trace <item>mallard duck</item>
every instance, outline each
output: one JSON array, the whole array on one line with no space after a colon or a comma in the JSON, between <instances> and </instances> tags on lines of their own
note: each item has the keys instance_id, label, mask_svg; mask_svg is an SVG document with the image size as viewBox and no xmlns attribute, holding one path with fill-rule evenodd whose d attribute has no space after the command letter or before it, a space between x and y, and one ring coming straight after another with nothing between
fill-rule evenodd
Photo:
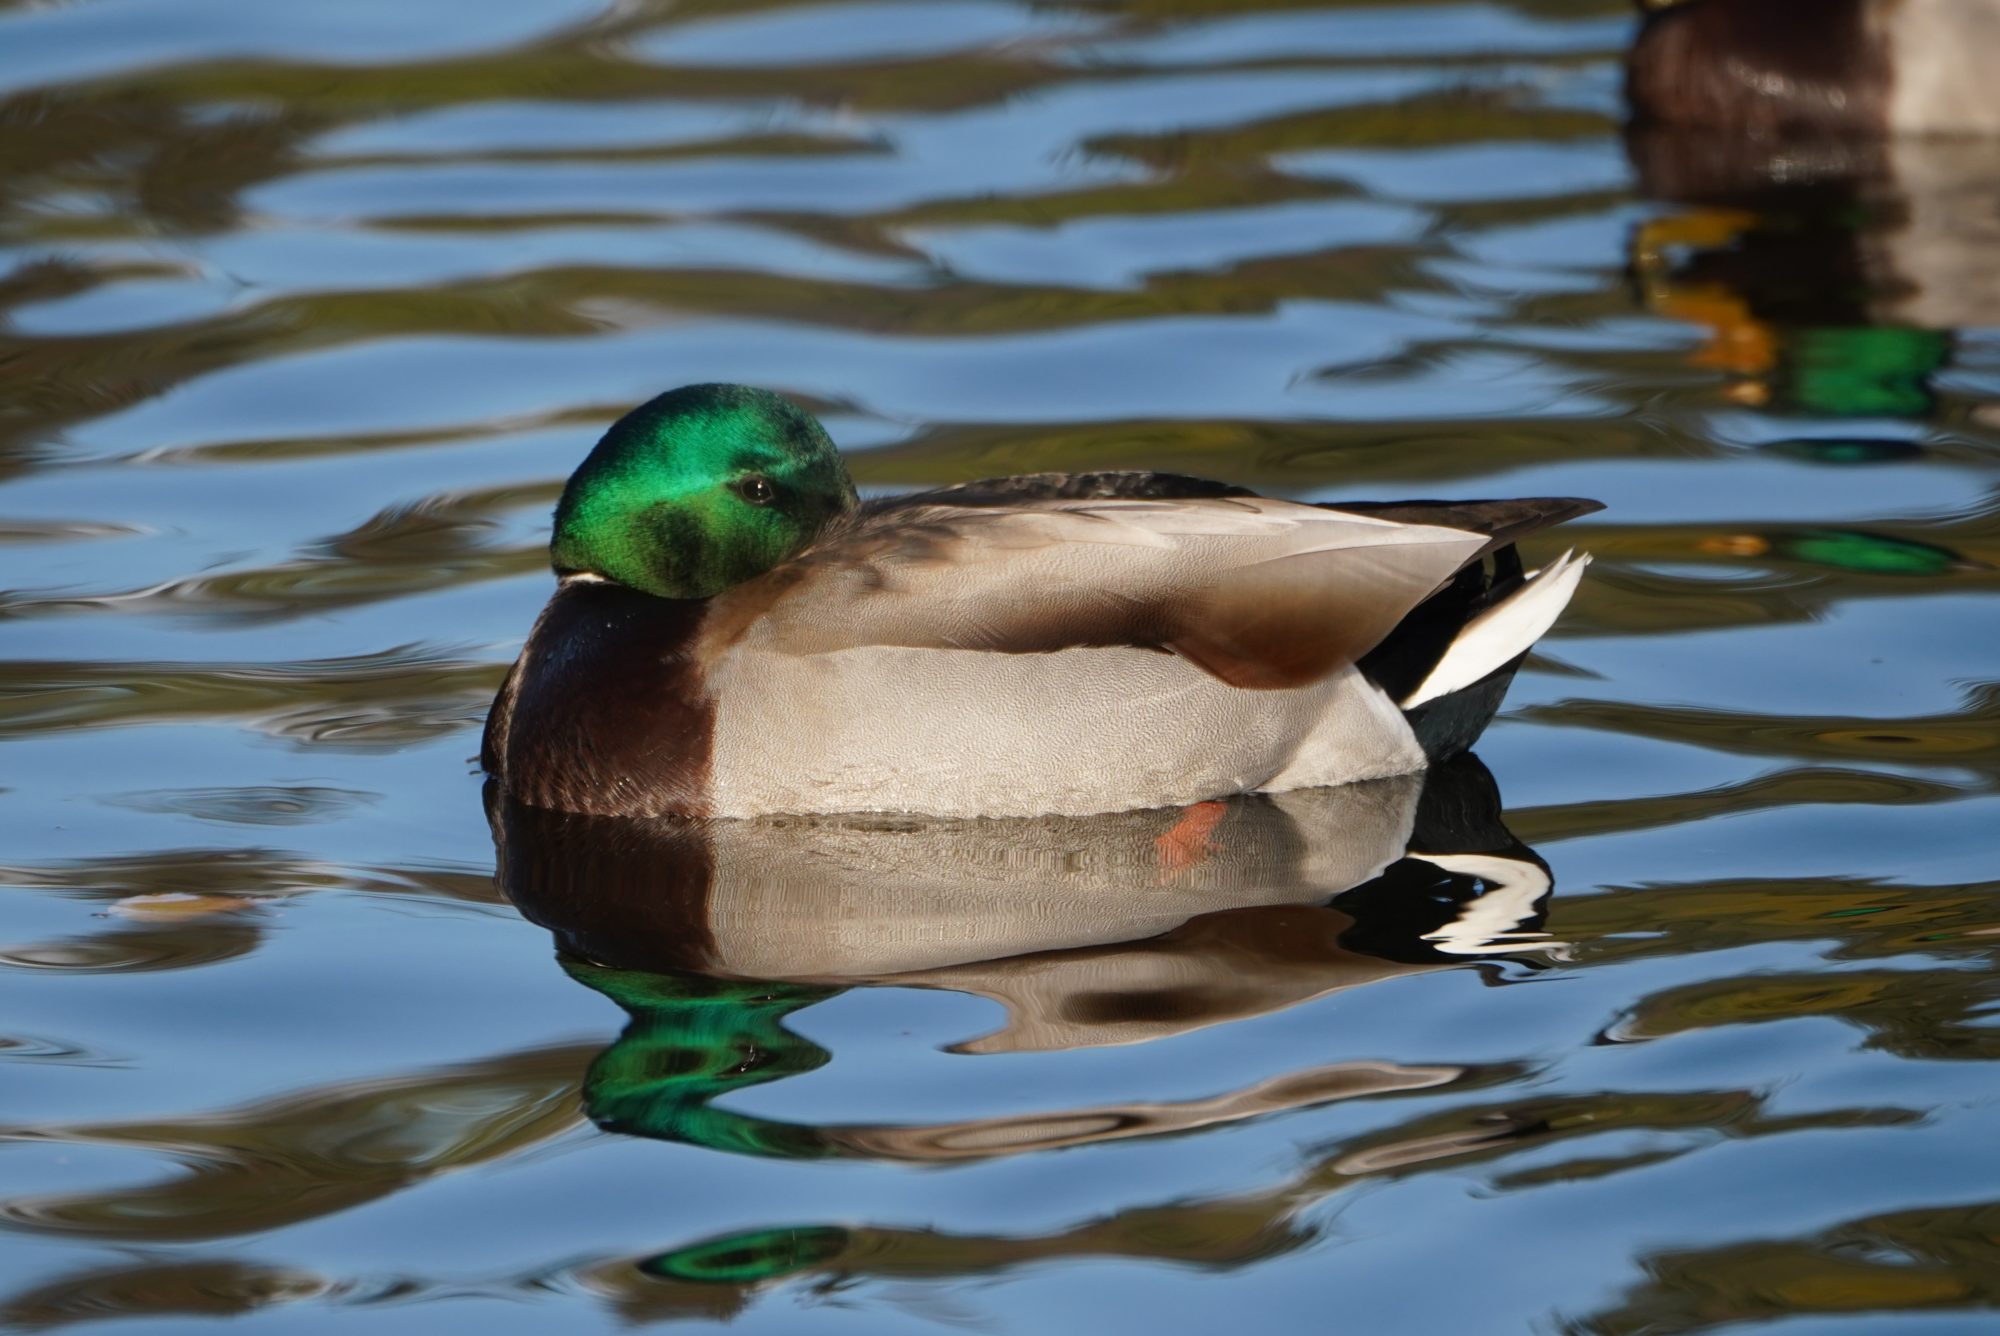
<instances>
[{"instance_id":1,"label":"mallard duck","mask_svg":"<svg viewBox=\"0 0 2000 1336\"><path fill-rule=\"evenodd\" d=\"M1627 95L1637 121L1704 127L1741 139L1803 134L1860 135L2000 132L2000 85L1989 69L1996 49L2000 49L2000 0L1641 0L1644 19L1627 61Z\"/></svg>"},{"instance_id":2,"label":"mallard duck","mask_svg":"<svg viewBox=\"0 0 2000 1336\"><path fill-rule=\"evenodd\" d=\"M560 581L489 712L483 764L513 798L538 807L615 816L743 817L790 813L888 811L960 816L1078 814L1190 804L1224 795L1330 785L1411 772L1467 746L1490 719L1515 664L1567 604L1587 559L1567 555L1529 577L1511 546L1516 539L1600 506L1576 499L1311 505L1261 497L1239 487L1158 472L1042 474L969 483L863 503L821 424L779 395L735 385L693 385L658 396L616 421L568 481L555 512L550 558Z\"/></svg>"}]
</instances>

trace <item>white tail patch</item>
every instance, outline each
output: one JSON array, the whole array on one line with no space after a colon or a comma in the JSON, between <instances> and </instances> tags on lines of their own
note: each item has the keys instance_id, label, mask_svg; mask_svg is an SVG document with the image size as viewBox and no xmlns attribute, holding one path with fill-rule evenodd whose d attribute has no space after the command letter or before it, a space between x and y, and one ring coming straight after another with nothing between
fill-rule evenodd
<instances>
[{"instance_id":1,"label":"white tail patch","mask_svg":"<svg viewBox=\"0 0 2000 1336\"><path fill-rule=\"evenodd\" d=\"M1521 928L1533 916L1536 903L1551 890L1553 884L1547 872L1534 862L1491 855L1424 854L1413 851L1410 856L1431 863L1449 873L1474 877L1490 884L1488 891L1464 905L1455 919L1423 937L1441 953L1472 956L1530 949L1559 950L1569 945L1539 931Z\"/></svg>"},{"instance_id":2,"label":"white tail patch","mask_svg":"<svg viewBox=\"0 0 2000 1336\"><path fill-rule=\"evenodd\" d=\"M1406 710L1469 686L1532 646L1552 626L1572 596L1591 557L1567 551L1553 563L1530 576L1525 586L1468 622L1424 681L1399 704Z\"/></svg>"}]
</instances>

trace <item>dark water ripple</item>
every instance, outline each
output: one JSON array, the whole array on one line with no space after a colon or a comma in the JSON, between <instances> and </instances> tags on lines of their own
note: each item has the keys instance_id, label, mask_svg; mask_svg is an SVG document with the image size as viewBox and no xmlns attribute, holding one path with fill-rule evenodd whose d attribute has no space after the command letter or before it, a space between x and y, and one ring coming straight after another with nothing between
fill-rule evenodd
<instances>
[{"instance_id":1,"label":"dark water ripple","mask_svg":"<svg viewBox=\"0 0 2000 1336\"><path fill-rule=\"evenodd\" d=\"M2000 1300L1990 1069L2000 1057L2000 893L1991 856L2000 732L1991 648L2000 561L2000 157L1983 141L1782 145L1624 133L1616 63L1632 21L1620 0L1357 4L1345 0L777 1L0 4L0 1068L0 1329L34 1331L143 1318L204 1330L608 1331L657 1322L763 1330L1323 1330L1663 1332L1984 1330ZM485 809L470 760L485 706L545 592L545 516L565 473L606 420L672 382L768 383L821 413L869 490L1049 468L1165 467L1303 496L1584 494L1611 507L1561 536L1598 558L1569 615L1531 659L1475 768L1314 808L1239 802L1193 843L1163 814L970 830L881 821L714 834L537 827Z\"/></svg>"}]
</instances>

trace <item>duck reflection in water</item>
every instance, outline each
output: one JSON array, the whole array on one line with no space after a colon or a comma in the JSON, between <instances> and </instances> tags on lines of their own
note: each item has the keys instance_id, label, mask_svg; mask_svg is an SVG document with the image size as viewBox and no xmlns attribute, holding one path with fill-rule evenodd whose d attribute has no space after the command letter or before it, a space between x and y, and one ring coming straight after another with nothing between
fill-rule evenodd
<instances>
[{"instance_id":1,"label":"duck reflection in water","mask_svg":"<svg viewBox=\"0 0 2000 1336\"><path fill-rule=\"evenodd\" d=\"M864 983L945 989L990 997L1007 1009L1003 1027L952 1046L953 1053L988 1054L1140 1043L1277 1010L1372 982L1555 945L1540 929L1551 884L1545 864L1501 825L1498 792L1484 766L1468 755L1416 777L1094 817L986 820L845 816L695 822L588 817L523 807L488 791L503 887L527 917L554 933L564 969L629 1012L625 1033L592 1064L584 1085L587 1112L603 1129L764 1156L948 1162L1175 1131L1352 1097L1446 1085L1468 1076L1460 1067L1350 1061L1293 1072L1206 1100L1121 1105L932 1125L805 1125L717 1109L720 1095L819 1068L831 1055L786 1027L793 1013Z\"/></svg>"},{"instance_id":2,"label":"duck reflection in water","mask_svg":"<svg viewBox=\"0 0 2000 1336\"><path fill-rule=\"evenodd\" d=\"M1747 406L1836 418L1926 416L1937 408L1936 378L1953 356L1957 330L2000 322L2000 92L1986 67L2000 34L2000 4L1977 0L1672 0L1651 7L1627 61L1628 149L1644 195L1682 207L1638 228L1631 253L1634 274L1651 309L1707 325L1712 333L1695 361L1731 374L1729 396ZM1859 463L1906 457L1892 442L1872 451L1849 441L1827 441L1818 462Z\"/></svg>"},{"instance_id":3,"label":"duck reflection in water","mask_svg":"<svg viewBox=\"0 0 2000 1336\"><path fill-rule=\"evenodd\" d=\"M1818 154L1776 143L1734 142L1665 127L1641 127L1627 139L1645 194L1683 207L1637 228L1629 263L1647 308L1708 327L1708 336L1692 360L1728 375L1727 398L1744 407L1838 419L1926 417L1938 408L1937 376L1952 362L1959 329L2000 321L2000 154L1981 141L1869 141ZM1908 445L1831 439L1807 457L1822 463L1895 462L1914 453Z\"/></svg>"},{"instance_id":4,"label":"duck reflection in water","mask_svg":"<svg viewBox=\"0 0 2000 1336\"><path fill-rule=\"evenodd\" d=\"M1762 452L1822 466L1857 467L1903 463L1954 448L1934 431L1959 420L2000 427L2000 404L1978 401L1945 377L1972 352L1960 331L2000 324L2000 84L1986 69L2000 39L2000 0L1668 0L1650 4L1627 60L1627 148L1642 194L1674 207L1633 230L1629 268L1647 309L1707 328L1692 364L1725 375L1723 398L1776 420L1747 429ZM1869 577L1939 577L1983 568L1983 560L1909 532L1779 527L1714 533L1698 544L1703 553Z\"/></svg>"}]
</instances>

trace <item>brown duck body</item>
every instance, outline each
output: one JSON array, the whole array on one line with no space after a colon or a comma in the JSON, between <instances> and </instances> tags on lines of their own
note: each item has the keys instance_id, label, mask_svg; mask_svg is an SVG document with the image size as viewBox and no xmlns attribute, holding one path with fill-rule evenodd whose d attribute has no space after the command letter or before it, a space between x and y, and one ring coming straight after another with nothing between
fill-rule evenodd
<instances>
[{"instance_id":1,"label":"brown duck body","mask_svg":"<svg viewBox=\"0 0 2000 1336\"><path fill-rule=\"evenodd\" d=\"M1570 499L1325 508L1265 499L1224 485L1160 474L1086 474L1004 479L869 503L769 573L708 599L659 599L586 574L566 576L534 629L489 716L484 763L516 800L541 807L610 815L747 816L884 809L959 816L1074 814L1189 803L1236 792L1277 791L1406 773L1469 743L1490 716L1514 664L1565 603L1582 565L1566 561L1530 581L1511 551L1513 539L1598 507Z\"/></svg>"},{"instance_id":2,"label":"brown duck body","mask_svg":"<svg viewBox=\"0 0 2000 1336\"><path fill-rule=\"evenodd\" d=\"M1991 68L2000 45L2000 0L1672 0L1649 10L1627 60L1627 93L1636 123L1704 129L1748 139L2000 133L2000 84Z\"/></svg>"}]
</instances>

